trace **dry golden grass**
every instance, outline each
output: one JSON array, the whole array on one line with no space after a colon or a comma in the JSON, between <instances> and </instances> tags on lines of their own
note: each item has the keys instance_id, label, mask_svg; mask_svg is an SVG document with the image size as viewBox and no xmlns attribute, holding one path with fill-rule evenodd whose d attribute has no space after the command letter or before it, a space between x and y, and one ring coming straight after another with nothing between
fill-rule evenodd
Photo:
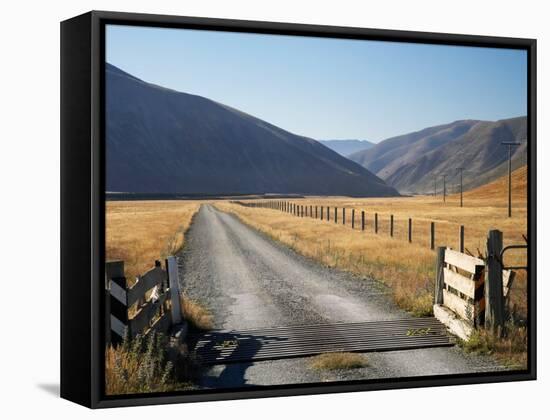
<instances>
[{"instance_id":1,"label":"dry golden grass","mask_svg":"<svg viewBox=\"0 0 550 420\"><path fill-rule=\"evenodd\" d=\"M205 308L197 302L190 299L181 294L180 299L182 311L182 315L195 329L202 330L209 330L213 328L213 315Z\"/></svg>"},{"instance_id":2,"label":"dry golden grass","mask_svg":"<svg viewBox=\"0 0 550 420\"><path fill-rule=\"evenodd\" d=\"M152 334L147 337L138 336L131 340L125 339L123 343L116 347L109 346L106 350L105 357L105 391L107 395L115 395L160 392L164 392L188 389L192 387L191 380L196 375L197 369L193 361L188 354L181 352L169 354L167 344L167 339L164 335Z\"/></svg>"},{"instance_id":3,"label":"dry golden grass","mask_svg":"<svg viewBox=\"0 0 550 420\"><path fill-rule=\"evenodd\" d=\"M510 369L526 369L528 360L527 349L528 334L526 327L518 327L514 325L508 325L502 337L493 335L482 329L476 330L472 335L468 341L461 341L460 344L467 352L478 354L486 354L493 355L498 360Z\"/></svg>"},{"instance_id":4,"label":"dry golden grass","mask_svg":"<svg viewBox=\"0 0 550 420\"><path fill-rule=\"evenodd\" d=\"M130 280L152 268L155 260L160 260L175 253L183 246L185 239L185 233L189 226L193 216L199 208L200 202L196 201L107 201L106 206L106 260L124 260L126 277Z\"/></svg>"},{"instance_id":5,"label":"dry golden grass","mask_svg":"<svg viewBox=\"0 0 550 420\"><path fill-rule=\"evenodd\" d=\"M508 176L503 176L495 181L464 193L464 197L468 199L480 199L485 200L489 199L494 200L502 205L507 206ZM527 189L527 166L523 166L512 173L512 199L521 202L526 199ZM459 197L455 195L452 197Z\"/></svg>"},{"instance_id":6,"label":"dry golden grass","mask_svg":"<svg viewBox=\"0 0 550 420\"><path fill-rule=\"evenodd\" d=\"M319 370L331 370L350 369L366 367L368 365L368 361L365 355L355 353L339 352L337 353L325 353L312 357L309 364L312 369Z\"/></svg>"},{"instance_id":7,"label":"dry golden grass","mask_svg":"<svg viewBox=\"0 0 550 420\"><path fill-rule=\"evenodd\" d=\"M525 243L522 235L527 235L526 189L516 188L514 195L513 217L508 219L506 207L507 199L506 191L498 184L493 188L486 188L486 193L498 194L487 200L473 192L465 196L465 206L461 209L457 196L450 196L444 204L440 197L425 197L369 198L363 199L336 197L313 197L291 201L297 204L309 207L321 206L330 208L331 221L297 217L277 210L250 208L227 202L216 202L219 209L236 214L242 221L280 241L306 256L313 258L328 266L375 278L391 286L396 302L402 307L419 316L430 314L432 310L435 254L430 248L430 222L434 221L436 225L436 246L458 247L459 225L465 225L465 248L473 254L484 253L487 233L491 229L498 229L504 232L504 244ZM511 295L511 302L521 317L526 315L526 277L524 272L519 271ZM524 251L511 252L506 257L506 264L518 265L526 263ZM413 243L409 244L407 238L408 218L413 218ZM366 228L364 233L360 229L361 210L366 211ZM394 214L394 238L389 235L389 216ZM379 223L378 235L373 232L374 213L378 213ZM351 209L355 209L355 229L351 230ZM334 207L339 207L338 224L334 224ZM342 207L346 207L346 225L342 226ZM514 181L522 175L520 170L514 173Z\"/></svg>"}]
</instances>

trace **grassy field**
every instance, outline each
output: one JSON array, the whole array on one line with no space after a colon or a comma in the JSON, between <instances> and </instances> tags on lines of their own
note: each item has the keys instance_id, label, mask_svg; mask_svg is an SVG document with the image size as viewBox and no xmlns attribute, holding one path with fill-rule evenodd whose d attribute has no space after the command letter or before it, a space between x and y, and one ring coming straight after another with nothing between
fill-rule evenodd
<instances>
[{"instance_id":1,"label":"grassy field","mask_svg":"<svg viewBox=\"0 0 550 420\"><path fill-rule=\"evenodd\" d=\"M498 229L504 232L504 244L525 243L522 235L527 235L526 198L526 170L522 168L513 173L513 218L507 218L507 185L504 179L464 194L464 207L459 207L459 195L449 196L444 204L442 198L433 196L359 199L336 197L311 197L291 201L299 205L325 207L330 206L331 222L297 217L277 210L250 208L226 202L215 203L220 209L234 213L246 223L264 232L301 253L315 259L328 266L335 267L361 275L374 277L392 287L396 303L418 316L431 314L433 299L435 253L430 248L430 222L435 221L436 246L458 247L459 225L465 225L465 249L474 255L484 254L487 231L491 229ZM512 291L511 304L520 317L526 316L526 273L519 271ZM506 264L525 264L525 251L507 254ZM408 218L413 218L413 242L408 244ZM366 232L360 231L360 211L366 211ZM394 215L394 238L389 236L389 225L390 215ZM373 232L374 213L378 213L378 235ZM351 230L351 209L355 209L356 228ZM340 208L338 224L334 224L334 207ZM346 225L342 226L342 207L346 208Z\"/></svg>"},{"instance_id":2,"label":"grassy field","mask_svg":"<svg viewBox=\"0 0 550 420\"><path fill-rule=\"evenodd\" d=\"M142 274L154 266L155 260L162 260L167 256L173 254L182 247L185 241L185 233L200 205L199 201L107 201L106 206L106 260L124 260L126 277L133 280L138 274Z\"/></svg>"}]
</instances>

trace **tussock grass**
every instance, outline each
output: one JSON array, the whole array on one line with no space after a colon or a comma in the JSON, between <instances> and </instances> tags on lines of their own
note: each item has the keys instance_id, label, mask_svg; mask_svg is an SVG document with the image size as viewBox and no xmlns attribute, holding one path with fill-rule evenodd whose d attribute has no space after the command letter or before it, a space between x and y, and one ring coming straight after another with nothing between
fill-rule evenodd
<instances>
[{"instance_id":1,"label":"tussock grass","mask_svg":"<svg viewBox=\"0 0 550 420\"><path fill-rule=\"evenodd\" d=\"M154 266L154 260L161 260L170 255L174 254L184 245L186 232L200 204L198 201L107 201L106 206L106 260L124 260L126 277L131 281L138 275L144 273Z\"/></svg>"},{"instance_id":2,"label":"tussock grass","mask_svg":"<svg viewBox=\"0 0 550 420\"><path fill-rule=\"evenodd\" d=\"M209 330L213 328L214 324L213 320L213 316L208 309L207 309L198 302L190 299L183 294L180 295L180 299L182 311L182 315L189 323L193 328L200 330Z\"/></svg>"},{"instance_id":3,"label":"tussock grass","mask_svg":"<svg viewBox=\"0 0 550 420\"><path fill-rule=\"evenodd\" d=\"M151 333L148 337L138 336L133 339L126 337L122 344L115 347L111 346L106 349L105 358L105 391L107 395L115 395L160 392L183 390L192 388L191 381L196 374L197 368L191 356L180 348L173 352L168 352L167 337L161 334Z\"/></svg>"},{"instance_id":4,"label":"tussock grass","mask_svg":"<svg viewBox=\"0 0 550 420\"><path fill-rule=\"evenodd\" d=\"M315 370L329 370L352 369L366 367L368 363L367 357L361 354L344 352L339 352L337 353L327 353L312 357L309 364L310 367Z\"/></svg>"},{"instance_id":5,"label":"tussock grass","mask_svg":"<svg viewBox=\"0 0 550 420\"><path fill-rule=\"evenodd\" d=\"M527 343L528 335L527 328L510 324L508 324L505 329L501 337L494 335L483 329L475 330L468 341L459 341L460 344L468 353L493 355L498 360L506 366L512 369L527 369Z\"/></svg>"}]
</instances>

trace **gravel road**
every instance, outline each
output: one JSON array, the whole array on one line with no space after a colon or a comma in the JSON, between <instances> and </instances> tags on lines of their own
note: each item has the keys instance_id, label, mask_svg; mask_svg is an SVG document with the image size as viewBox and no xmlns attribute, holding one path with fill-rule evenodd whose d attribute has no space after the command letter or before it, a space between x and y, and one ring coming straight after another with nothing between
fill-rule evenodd
<instances>
[{"instance_id":1,"label":"gravel road","mask_svg":"<svg viewBox=\"0 0 550 420\"><path fill-rule=\"evenodd\" d=\"M388 288L375 281L324 267L300 255L244 224L236 216L222 212L210 205L202 205L187 234L185 248L178 257L183 289L188 296L197 300L213 312L216 328L243 330L252 328L323 323L401 319L409 316L393 304ZM456 347L437 348L373 353L367 353L369 366L361 369L321 372L310 369L306 358L218 365L208 369L203 377L202 386L212 388L303 383L330 381L493 371L504 369L489 358L465 354Z\"/></svg>"}]
</instances>

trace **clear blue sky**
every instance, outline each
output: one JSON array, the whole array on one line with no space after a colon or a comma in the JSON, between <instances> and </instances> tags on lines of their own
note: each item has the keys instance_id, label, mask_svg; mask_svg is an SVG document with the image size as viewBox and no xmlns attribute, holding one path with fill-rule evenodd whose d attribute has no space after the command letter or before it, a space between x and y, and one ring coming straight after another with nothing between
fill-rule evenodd
<instances>
[{"instance_id":1,"label":"clear blue sky","mask_svg":"<svg viewBox=\"0 0 550 420\"><path fill-rule=\"evenodd\" d=\"M180 91L203 96L241 110L294 133L318 139L334 139L355 138L377 141L393 136L461 119L495 120L527 114L527 56L525 51L481 48L267 35L108 25L106 41L106 58L108 62L143 80Z\"/></svg>"}]
</instances>

